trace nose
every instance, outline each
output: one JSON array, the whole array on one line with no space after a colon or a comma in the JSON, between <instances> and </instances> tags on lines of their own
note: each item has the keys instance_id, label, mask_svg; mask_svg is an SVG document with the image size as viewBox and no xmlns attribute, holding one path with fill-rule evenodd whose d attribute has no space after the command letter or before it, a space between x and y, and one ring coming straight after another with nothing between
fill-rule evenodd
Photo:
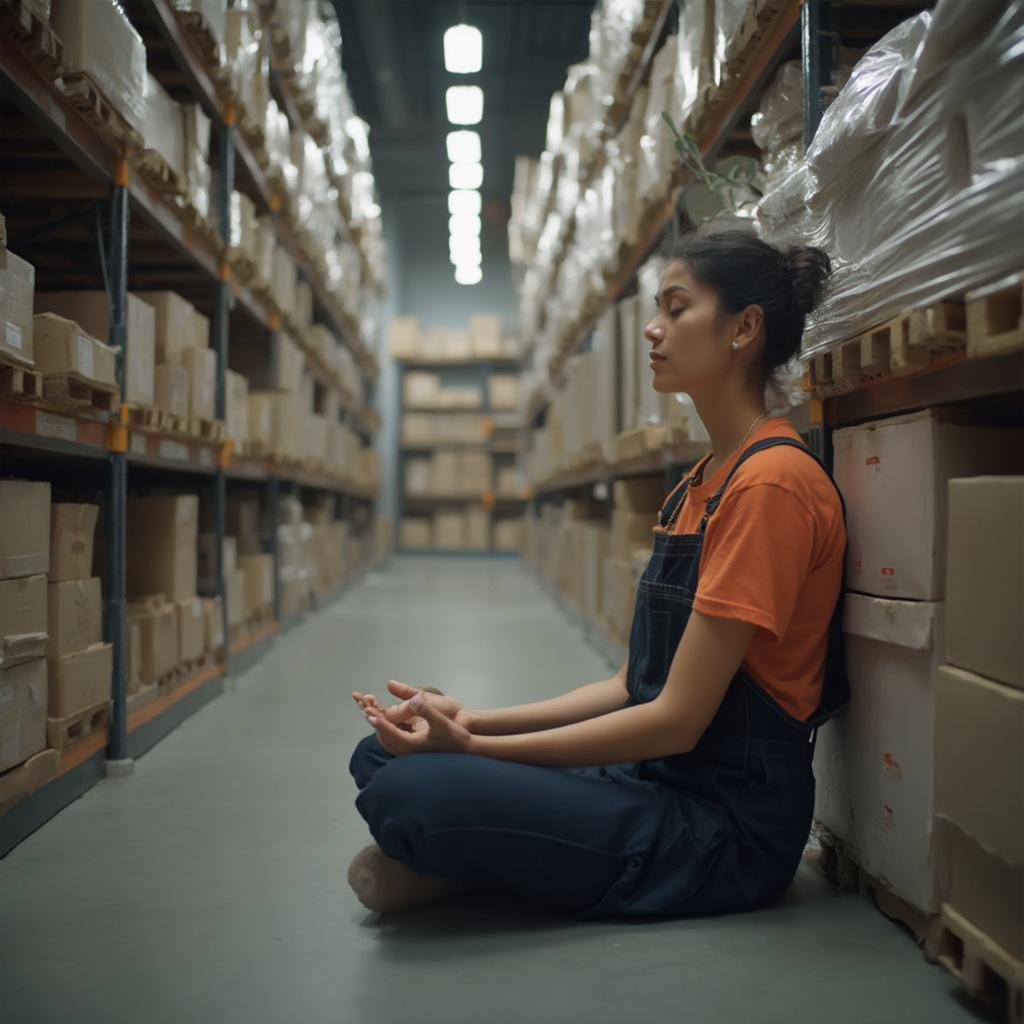
<instances>
[{"instance_id":1,"label":"nose","mask_svg":"<svg viewBox=\"0 0 1024 1024\"><path fill-rule=\"evenodd\" d=\"M658 344L663 338L664 334L663 330L658 324L657 318L648 323L643 330L643 335L646 340L653 345Z\"/></svg>"}]
</instances>

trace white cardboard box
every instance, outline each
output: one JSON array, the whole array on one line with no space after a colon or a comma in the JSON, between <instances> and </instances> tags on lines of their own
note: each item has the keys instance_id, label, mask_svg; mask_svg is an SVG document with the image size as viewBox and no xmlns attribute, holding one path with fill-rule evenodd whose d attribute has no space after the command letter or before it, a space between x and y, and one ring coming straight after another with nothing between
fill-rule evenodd
<instances>
[{"instance_id":1,"label":"white cardboard box","mask_svg":"<svg viewBox=\"0 0 1024 1024\"><path fill-rule=\"evenodd\" d=\"M924 912L938 911L931 838L935 747L935 670L943 659L943 607L942 603L898 601L850 593L845 601L844 628L852 699L848 710L820 730L813 764L817 782L815 818L846 845L848 854L895 894Z\"/></svg>"},{"instance_id":2,"label":"white cardboard box","mask_svg":"<svg viewBox=\"0 0 1024 1024\"><path fill-rule=\"evenodd\" d=\"M947 482L952 478L1016 472L1024 467L1024 450L1019 431L965 426L949 421L950 413L933 409L844 429L834 433L834 475L846 501L849 542L848 585L854 590L885 597L931 601L943 599L945 589L947 496Z\"/></svg>"}]
</instances>

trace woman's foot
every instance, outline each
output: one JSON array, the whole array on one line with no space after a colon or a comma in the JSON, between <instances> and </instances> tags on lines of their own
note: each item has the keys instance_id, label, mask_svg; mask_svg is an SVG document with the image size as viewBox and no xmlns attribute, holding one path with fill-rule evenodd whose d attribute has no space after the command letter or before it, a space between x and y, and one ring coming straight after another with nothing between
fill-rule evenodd
<instances>
[{"instance_id":1,"label":"woman's foot","mask_svg":"<svg viewBox=\"0 0 1024 1024\"><path fill-rule=\"evenodd\" d=\"M348 880L358 899L367 909L381 913L393 913L476 889L481 887L470 883L459 883L439 877L418 874L401 862L388 856L375 844L362 849L352 860L348 873Z\"/></svg>"}]
</instances>

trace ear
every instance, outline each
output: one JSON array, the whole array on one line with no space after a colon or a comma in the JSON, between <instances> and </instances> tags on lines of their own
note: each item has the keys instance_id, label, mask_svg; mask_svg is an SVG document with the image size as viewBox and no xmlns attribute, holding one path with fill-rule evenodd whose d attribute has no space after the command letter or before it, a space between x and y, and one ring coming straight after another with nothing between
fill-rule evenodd
<instances>
[{"instance_id":1,"label":"ear","mask_svg":"<svg viewBox=\"0 0 1024 1024\"><path fill-rule=\"evenodd\" d=\"M755 343L761 332L764 320L763 308L758 305L752 305L745 308L737 317L735 332L732 342L732 347L737 350L742 350Z\"/></svg>"}]
</instances>

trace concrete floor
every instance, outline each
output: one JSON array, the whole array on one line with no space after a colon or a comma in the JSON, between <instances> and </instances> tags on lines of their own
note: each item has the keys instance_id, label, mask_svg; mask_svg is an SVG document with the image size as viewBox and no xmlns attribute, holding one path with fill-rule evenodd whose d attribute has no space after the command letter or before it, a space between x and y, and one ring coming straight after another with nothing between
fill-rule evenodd
<instances>
[{"instance_id":1,"label":"concrete floor","mask_svg":"<svg viewBox=\"0 0 1024 1024\"><path fill-rule=\"evenodd\" d=\"M926 964L910 939L861 897L837 892L805 865L785 900L767 911L725 918L634 924L581 923L500 897L465 897L387 920L362 909L345 882L348 860L370 837L352 804L356 790L346 770L350 750L367 729L349 695L354 687L382 694L387 678L441 687L473 706L538 700L611 673L518 562L409 557L373 574L336 604L278 640L271 653L218 698L140 760L131 778L103 782L0 861L0 1017L6 1024L51 1023L70 1014L77 1023L340 1022L347 1024L477 1024L721 1021L938 1022L978 1020L943 970Z\"/></svg>"}]
</instances>

